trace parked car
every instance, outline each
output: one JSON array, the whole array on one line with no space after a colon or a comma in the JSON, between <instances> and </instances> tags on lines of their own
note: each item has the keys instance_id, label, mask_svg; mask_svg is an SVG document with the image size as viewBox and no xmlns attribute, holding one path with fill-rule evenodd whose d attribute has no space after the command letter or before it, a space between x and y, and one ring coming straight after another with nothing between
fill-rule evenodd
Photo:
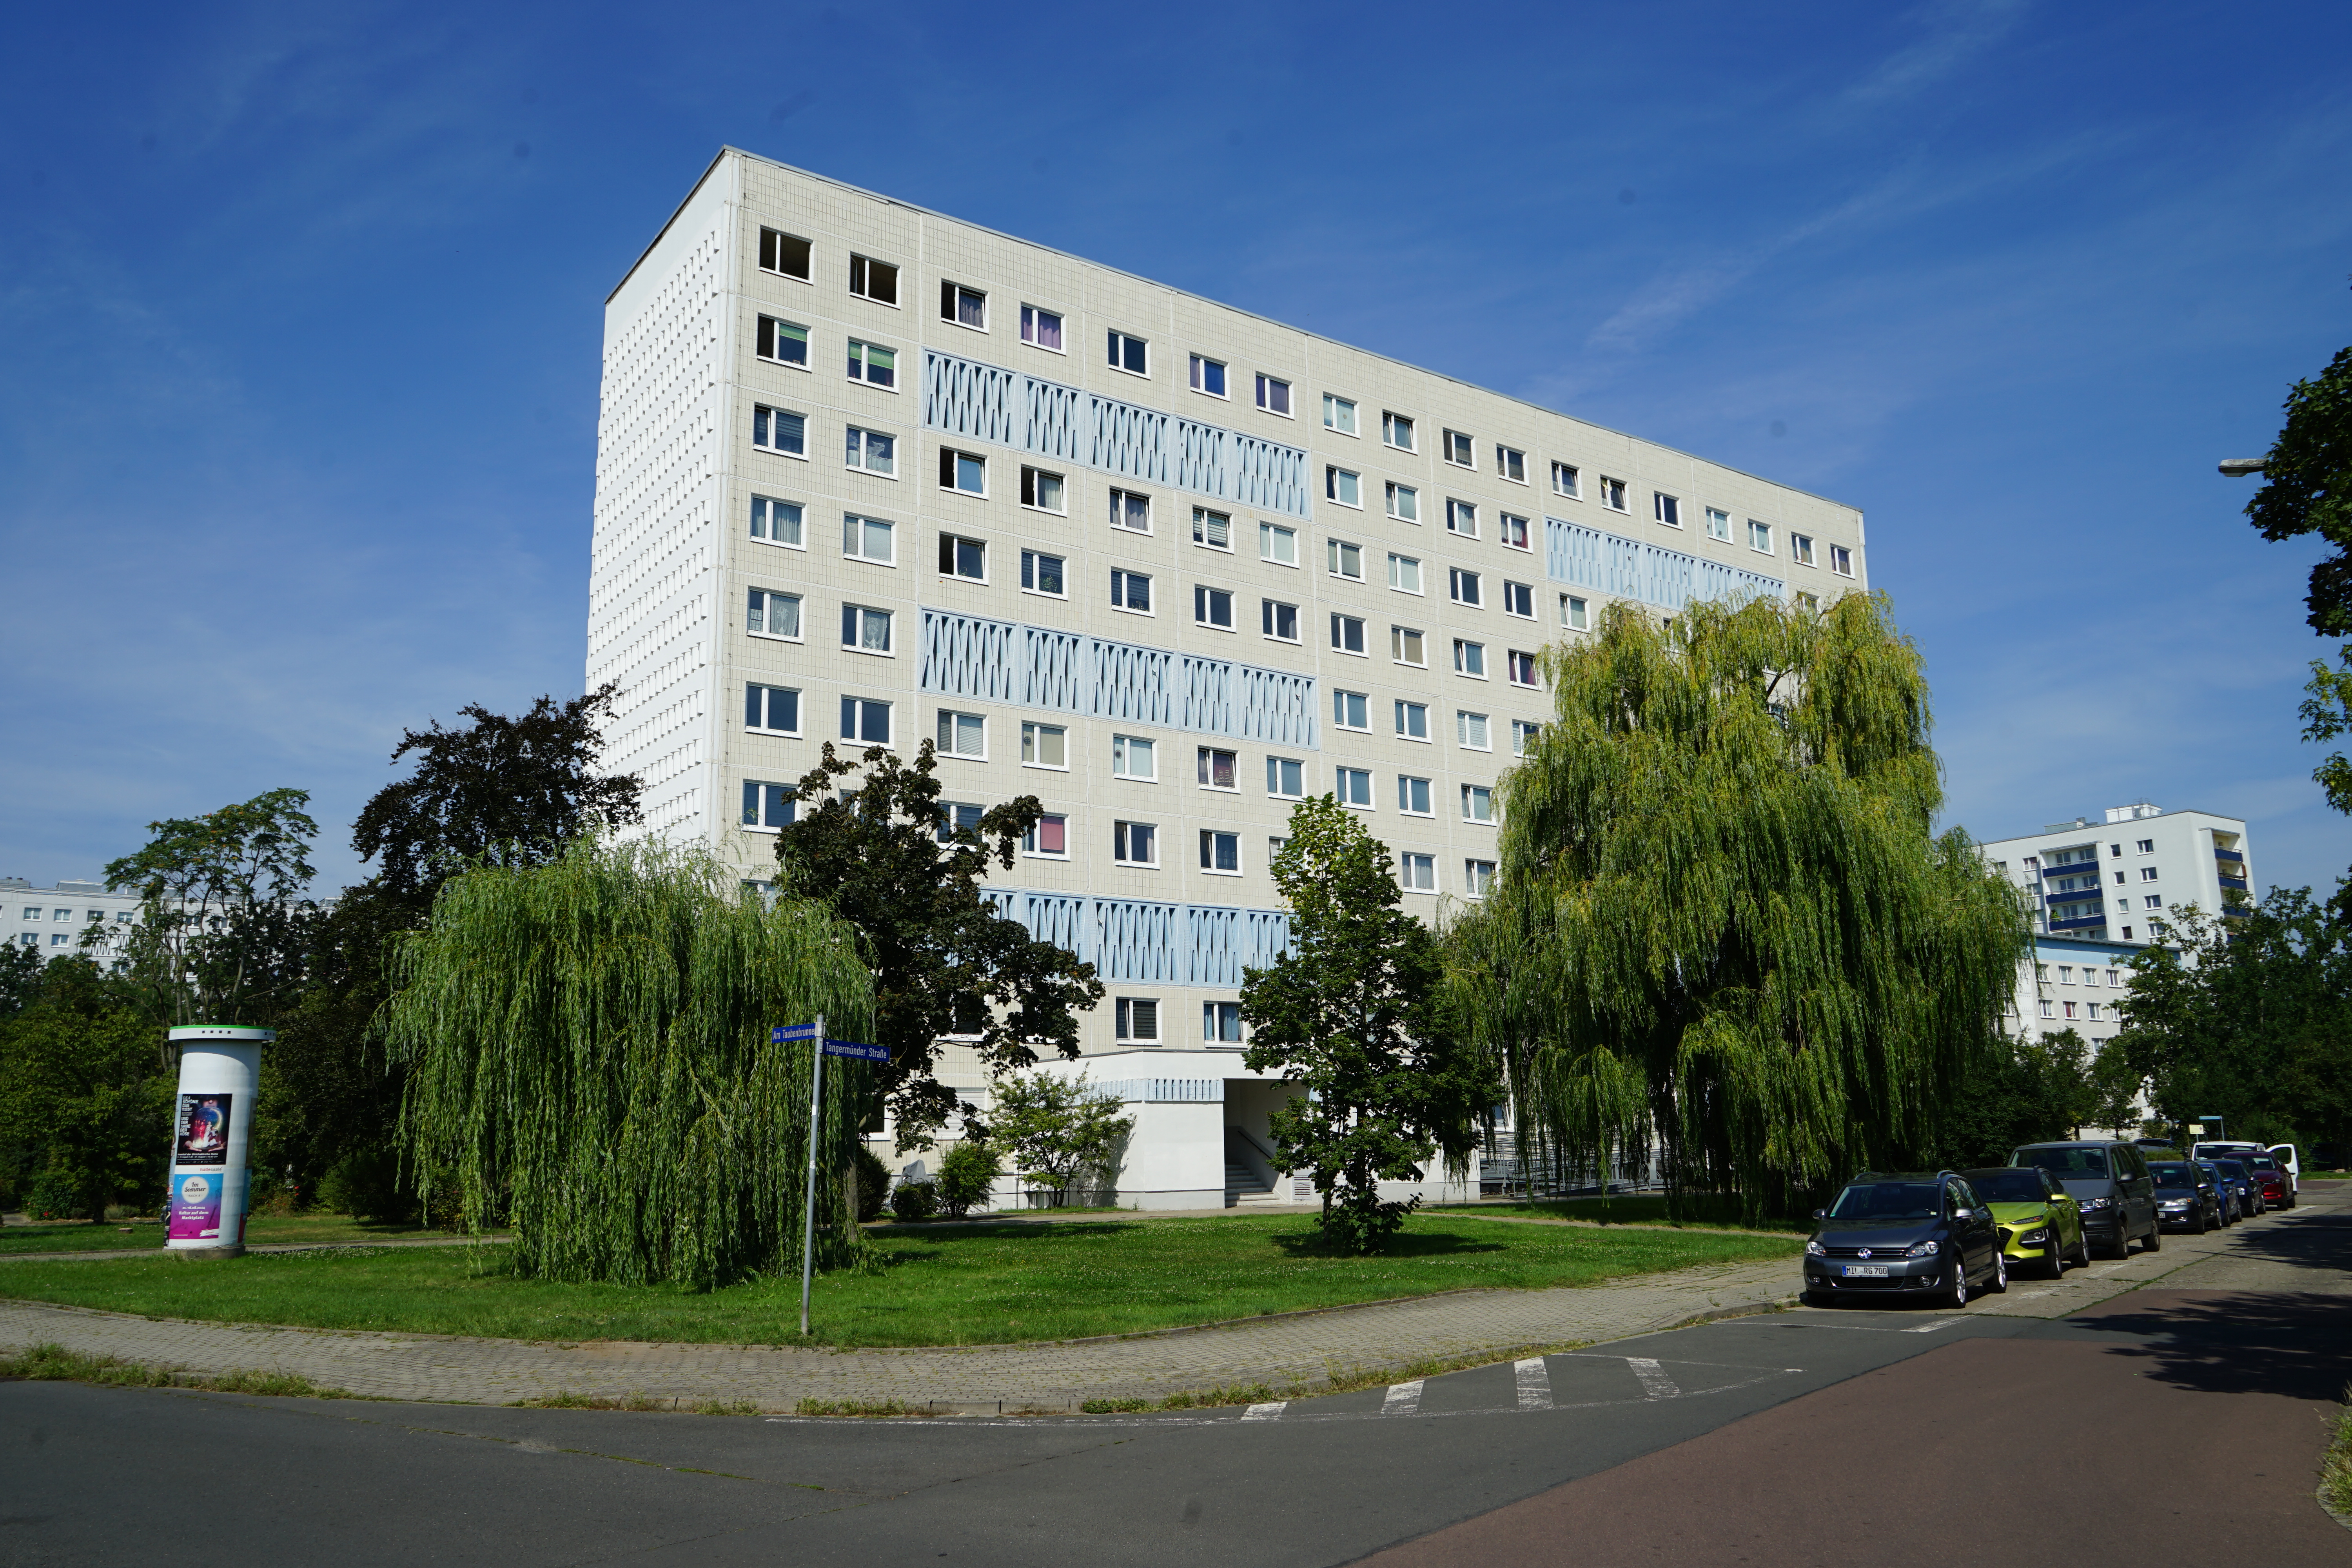
<instances>
[{"instance_id":1,"label":"parked car","mask_svg":"<svg viewBox=\"0 0 2352 1568\"><path fill-rule=\"evenodd\" d=\"M2235 1225L2244 1216L2239 1185L2225 1176L2215 1161L2209 1159L2198 1159L2191 1162L2200 1167L2213 1183L2221 1200L2222 1224L2225 1227Z\"/></svg>"},{"instance_id":2,"label":"parked car","mask_svg":"<svg viewBox=\"0 0 2352 1568\"><path fill-rule=\"evenodd\" d=\"M2158 1223L2200 1234L2222 1225L2221 1192L2217 1184L2200 1164L2185 1160L2150 1161L2150 1170L2156 1181Z\"/></svg>"},{"instance_id":3,"label":"parked car","mask_svg":"<svg viewBox=\"0 0 2352 1568\"><path fill-rule=\"evenodd\" d=\"M2265 1207L2292 1208L2295 1201L2284 1171L2273 1156L2265 1152L2238 1156L2240 1162L2248 1167L2250 1176L2262 1189Z\"/></svg>"},{"instance_id":4,"label":"parked car","mask_svg":"<svg viewBox=\"0 0 2352 1568\"><path fill-rule=\"evenodd\" d=\"M2232 1157L2221 1157L2212 1161L2226 1181L2231 1185L2239 1200L2241 1216L2247 1219L2265 1213L2265 1205L2260 1186L2240 1159Z\"/></svg>"},{"instance_id":5,"label":"parked car","mask_svg":"<svg viewBox=\"0 0 2352 1568\"><path fill-rule=\"evenodd\" d=\"M2069 1258L2085 1267L2090 1260L2078 1205L2053 1176L2039 1167L2016 1166L1968 1171L1961 1173L1976 1194L1988 1203L2001 1231L2003 1255L2013 1263L2032 1262L2043 1278L2061 1279Z\"/></svg>"},{"instance_id":6,"label":"parked car","mask_svg":"<svg viewBox=\"0 0 2352 1568\"><path fill-rule=\"evenodd\" d=\"M2299 1150L2291 1143L2267 1146L2245 1141L2226 1142L2215 1141L2194 1143L2191 1148L2191 1158L2246 1158L2267 1155L2275 1161L2284 1174L2285 1193L2280 1206L2293 1206L2299 1197L2300 1167Z\"/></svg>"},{"instance_id":7,"label":"parked car","mask_svg":"<svg viewBox=\"0 0 2352 1568\"><path fill-rule=\"evenodd\" d=\"M2110 1258L2128 1257L2132 1239L2138 1238L2148 1252L2160 1249L2161 1237L2157 1217L2154 1180L2140 1149L2128 1142L2092 1141L2038 1143L2021 1147L2012 1153L2011 1163L2034 1166L2049 1171L2078 1203L2087 1239Z\"/></svg>"},{"instance_id":8,"label":"parked car","mask_svg":"<svg viewBox=\"0 0 2352 1568\"><path fill-rule=\"evenodd\" d=\"M1931 1296L1964 1307L1979 1280L1994 1293L2007 1289L2007 1265L2000 1226L1990 1208L1956 1172L1862 1173L1845 1185L1827 1208L1814 1211L1816 1230L1807 1243L1803 1268L1807 1300L1818 1306L1849 1299L1881 1300Z\"/></svg>"}]
</instances>

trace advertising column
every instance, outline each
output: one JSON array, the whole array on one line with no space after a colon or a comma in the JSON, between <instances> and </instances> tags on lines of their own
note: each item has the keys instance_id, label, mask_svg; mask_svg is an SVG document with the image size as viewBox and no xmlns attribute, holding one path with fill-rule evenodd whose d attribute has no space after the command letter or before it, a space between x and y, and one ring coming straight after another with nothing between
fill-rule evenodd
<instances>
[{"instance_id":1,"label":"advertising column","mask_svg":"<svg viewBox=\"0 0 2352 1568\"><path fill-rule=\"evenodd\" d=\"M248 1186L247 1152L255 1110L261 1046L274 1040L273 1030L225 1026L173 1026L169 1037L181 1055L179 1091L174 1106L167 1215L167 1247L193 1258L234 1257L242 1254Z\"/></svg>"}]
</instances>

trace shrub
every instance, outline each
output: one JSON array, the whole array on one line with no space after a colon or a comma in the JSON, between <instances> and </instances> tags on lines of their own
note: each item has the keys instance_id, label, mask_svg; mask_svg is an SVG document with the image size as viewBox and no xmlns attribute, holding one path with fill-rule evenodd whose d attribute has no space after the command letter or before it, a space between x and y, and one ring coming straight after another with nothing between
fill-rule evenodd
<instances>
[{"instance_id":1,"label":"shrub","mask_svg":"<svg viewBox=\"0 0 2352 1568\"><path fill-rule=\"evenodd\" d=\"M868 1146L861 1142L856 1149L854 1159L856 1189L856 1208L857 1221L862 1224L870 1223L878 1218L889 1199L890 1173L887 1165Z\"/></svg>"},{"instance_id":2,"label":"shrub","mask_svg":"<svg viewBox=\"0 0 2352 1568\"><path fill-rule=\"evenodd\" d=\"M938 1199L934 1184L929 1182L908 1182L898 1186L890 1197L890 1207L896 1218L903 1222L919 1222L931 1218L937 1210Z\"/></svg>"},{"instance_id":3,"label":"shrub","mask_svg":"<svg viewBox=\"0 0 2352 1568\"><path fill-rule=\"evenodd\" d=\"M974 1207L987 1208L1001 1167L996 1152L979 1142L967 1140L952 1147L943 1158L938 1181L940 1202L952 1218L962 1219Z\"/></svg>"},{"instance_id":4,"label":"shrub","mask_svg":"<svg viewBox=\"0 0 2352 1568\"><path fill-rule=\"evenodd\" d=\"M68 1218L83 1213L83 1205L79 1184L70 1173L47 1169L35 1175L26 1188L25 1211L34 1220Z\"/></svg>"},{"instance_id":5,"label":"shrub","mask_svg":"<svg viewBox=\"0 0 2352 1568\"><path fill-rule=\"evenodd\" d=\"M399 1191L397 1154L388 1150L370 1150L346 1155L327 1172L317 1186L318 1204L326 1210L362 1219L383 1220L411 1218L417 1200Z\"/></svg>"}]
</instances>

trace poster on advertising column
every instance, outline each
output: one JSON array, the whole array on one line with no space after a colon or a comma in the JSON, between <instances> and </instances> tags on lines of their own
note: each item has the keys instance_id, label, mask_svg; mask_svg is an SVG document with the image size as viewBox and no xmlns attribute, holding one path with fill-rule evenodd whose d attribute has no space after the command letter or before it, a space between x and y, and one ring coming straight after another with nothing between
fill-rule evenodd
<instances>
[{"instance_id":1,"label":"poster on advertising column","mask_svg":"<svg viewBox=\"0 0 2352 1568\"><path fill-rule=\"evenodd\" d=\"M173 1164L178 1168L226 1167L230 1112L233 1096L227 1092L181 1093Z\"/></svg>"},{"instance_id":2,"label":"poster on advertising column","mask_svg":"<svg viewBox=\"0 0 2352 1568\"><path fill-rule=\"evenodd\" d=\"M225 1175L220 1173L191 1173L176 1177L168 1218L167 1240L209 1240L220 1237Z\"/></svg>"}]
</instances>

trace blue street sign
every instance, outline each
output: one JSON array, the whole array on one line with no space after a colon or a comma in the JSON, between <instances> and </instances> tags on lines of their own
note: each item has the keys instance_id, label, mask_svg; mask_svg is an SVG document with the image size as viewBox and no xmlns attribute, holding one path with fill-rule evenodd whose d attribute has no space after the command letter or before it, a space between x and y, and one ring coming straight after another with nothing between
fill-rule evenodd
<instances>
[{"instance_id":1,"label":"blue street sign","mask_svg":"<svg viewBox=\"0 0 2352 1568\"><path fill-rule=\"evenodd\" d=\"M823 1052L827 1055L885 1063L890 1058L887 1047L877 1045L826 1038L823 1044Z\"/></svg>"},{"instance_id":2,"label":"blue street sign","mask_svg":"<svg viewBox=\"0 0 2352 1568\"><path fill-rule=\"evenodd\" d=\"M772 1032L772 1043L781 1044L793 1040L804 1040L815 1037L817 1027L816 1023L803 1023L774 1027Z\"/></svg>"}]
</instances>

